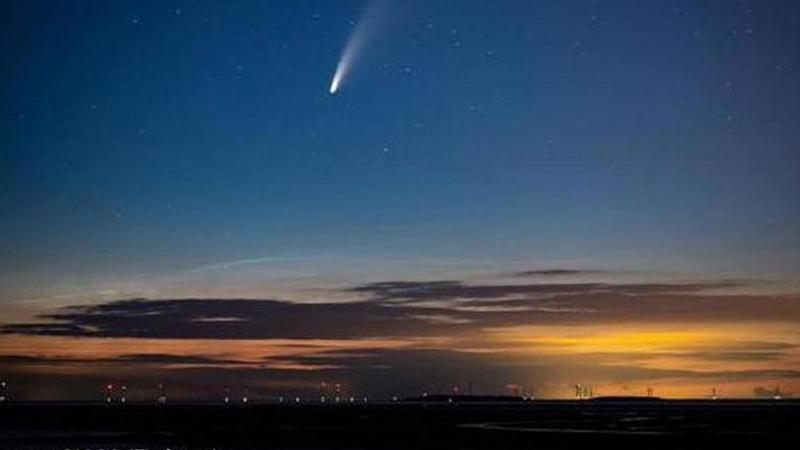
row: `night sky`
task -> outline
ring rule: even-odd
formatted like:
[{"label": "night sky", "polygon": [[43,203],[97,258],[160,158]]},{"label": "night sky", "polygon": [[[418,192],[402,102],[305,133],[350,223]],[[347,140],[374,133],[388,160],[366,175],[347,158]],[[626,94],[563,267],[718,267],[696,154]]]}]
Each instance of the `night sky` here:
[{"label": "night sky", "polygon": [[[106,382],[129,384],[133,398],[149,399],[163,381],[176,397],[214,399],[225,388],[261,396],[318,394],[320,383],[340,383],[348,393],[386,396],[473,389],[484,394],[526,390],[553,397],[569,396],[578,382],[605,394],[640,394],[649,386],[662,396],[705,396],[713,388],[730,397],[800,391],[800,37],[800,3],[793,1],[560,1],[495,0],[51,1],[11,0],[0,5],[0,372],[14,397],[30,399],[95,399]],[[348,67],[335,94],[328,92],[341,59]]]}]

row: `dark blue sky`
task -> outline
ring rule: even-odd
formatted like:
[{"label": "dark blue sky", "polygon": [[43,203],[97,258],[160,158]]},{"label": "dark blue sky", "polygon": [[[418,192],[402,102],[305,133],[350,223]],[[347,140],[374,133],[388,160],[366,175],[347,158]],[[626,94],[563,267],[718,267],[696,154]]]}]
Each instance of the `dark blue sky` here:
[{"label": "dark blue sky", "polygon": [[326,93],[348,35],[367,4],[362,1],[181,2],[99,1],[52,2],[4,1],[2,8],[2,141],[0,165],[0,268],[6,276],[159,276],[226,261],[286,255],[336,254],[345,265],[350,257],[427,258],[492,261],[574,262],[588,266],[786,277],[800,266],[800,154],[798,150],[800,5],[791,1],[586,1],[409,1],[390,4],[338,95]]}]

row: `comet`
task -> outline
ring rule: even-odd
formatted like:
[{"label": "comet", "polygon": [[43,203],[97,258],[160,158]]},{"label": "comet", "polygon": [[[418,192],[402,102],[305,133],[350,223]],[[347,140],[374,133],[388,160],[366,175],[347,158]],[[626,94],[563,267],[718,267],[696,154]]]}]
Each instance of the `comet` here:
[{"label": "comet", "polygon": [[338,63],[329,88],[329,94],[334,95],[338,92],[343,83],[350,73],[359,56],[362,54],[367,44],[371,39],[377,29],[382,17],[385,6],[388,0],[371,0],[364,11],[346,43]]}]

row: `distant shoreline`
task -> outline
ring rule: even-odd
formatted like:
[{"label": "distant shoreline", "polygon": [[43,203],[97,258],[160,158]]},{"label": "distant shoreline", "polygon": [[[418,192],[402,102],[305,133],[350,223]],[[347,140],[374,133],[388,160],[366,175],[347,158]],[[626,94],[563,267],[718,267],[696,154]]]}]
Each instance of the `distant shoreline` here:
[{"label": "distant shoreline", "polygon": [[320,402],[318,398],[309,397],[303,398],[299,401],[281,401],[272,398],[260,399],[251,399],[246,403],[237,402],[225,403],[213,400],[173,400],[161,405],[154,401],[130,400],[124,403],[115,402],[110,404],[100,400],[93,401],[85,400],[14,400],[0,403],[0,408],[10,408],[16,406],[87,406],[117,408],[151,406],[155,408],[162,408],[192,406],[217,406],[223,408],[245,408],[257,406],[278,406],[282,407],[303,406],[336,407],[353,407],[375,405],[409,405],[442,404],[521,405],[578,405],[632,403],[687,404],[701,404],[705,405],[718,404],[800,404],[800,398],[766,399],[742,398],[674,398],[635,396],[602,396],[589,399],[530,399],[502,396],[438,396],[412,397],[395,400],[389,399],[381,399],[369,400],[366,404],[362,401],[352,402],[336,402],[332,401]]}]

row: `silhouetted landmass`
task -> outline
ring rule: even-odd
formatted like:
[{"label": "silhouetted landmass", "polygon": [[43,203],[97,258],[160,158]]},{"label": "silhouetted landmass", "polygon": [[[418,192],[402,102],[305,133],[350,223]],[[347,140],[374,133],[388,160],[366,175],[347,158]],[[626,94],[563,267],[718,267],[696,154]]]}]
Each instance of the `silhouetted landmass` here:
[{"label": "silhouetted landmass", "polygon": [[11,404],[0,406],[0,449],[34,450],[78,448],[87,449],[212,450],[317,449],[534,449],[607,448],[611,449],[770,448],[796,448],[800,441],[800,401],[622,401],[618,398],[611,402],[573,401],[458,402],[448,403],[433,402],[331,405],[301,404],[231,406],[215,405],[139,405]]}]

